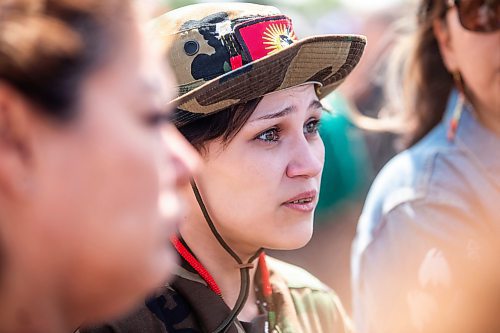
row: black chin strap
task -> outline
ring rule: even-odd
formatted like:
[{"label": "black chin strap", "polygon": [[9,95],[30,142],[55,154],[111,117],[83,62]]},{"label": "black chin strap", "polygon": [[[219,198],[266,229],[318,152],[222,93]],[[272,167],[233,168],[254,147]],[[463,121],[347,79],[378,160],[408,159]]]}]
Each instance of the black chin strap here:
[{"label": "black chin strap", "polygon": [[197,201],[201,209],[205,219],[213,234],[219,243],[233,258],[238,264],[240,271],[241,284],[239,295],[234,307],[231,311],[229,315],[212,333],[220,333],[226,332],[243,308],[249,295],[250,281],[250,275],[249,271],[253,266],[252,262],[259,256],[263,249],[261,248],[249,259],[247,263],[244,263],[225,241],[217,230],[212,220],[204,203],[195,181],[191,179],[191,185]]}]

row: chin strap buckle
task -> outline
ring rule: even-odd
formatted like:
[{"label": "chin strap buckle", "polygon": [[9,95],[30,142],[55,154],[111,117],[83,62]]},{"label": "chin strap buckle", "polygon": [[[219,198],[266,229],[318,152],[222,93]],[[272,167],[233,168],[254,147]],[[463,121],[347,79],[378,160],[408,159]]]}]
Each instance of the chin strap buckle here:
[{"label": "chin strap buckle", "polygon": [[252,269],[256,266],[252,263],[245,263],[241,264],[238,264],[237,267],[239,269],[244,269],[249,268],[247,269]]}]

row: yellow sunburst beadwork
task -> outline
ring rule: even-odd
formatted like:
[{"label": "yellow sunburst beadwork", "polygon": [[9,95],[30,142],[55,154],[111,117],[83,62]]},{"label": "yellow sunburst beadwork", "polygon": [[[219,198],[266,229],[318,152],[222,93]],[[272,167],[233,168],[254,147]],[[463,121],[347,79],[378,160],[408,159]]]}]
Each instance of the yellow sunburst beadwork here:
[{"label": "yellow sunburst beadwork", "polygon": [[267,45],[266,50],[271,50],[268,54],[273,54],[283,49],[293,43],[297,38],[294,33],[289,27],[284,24],[271,24],[266,30],[263,37],[264,41],[263,44]]}]

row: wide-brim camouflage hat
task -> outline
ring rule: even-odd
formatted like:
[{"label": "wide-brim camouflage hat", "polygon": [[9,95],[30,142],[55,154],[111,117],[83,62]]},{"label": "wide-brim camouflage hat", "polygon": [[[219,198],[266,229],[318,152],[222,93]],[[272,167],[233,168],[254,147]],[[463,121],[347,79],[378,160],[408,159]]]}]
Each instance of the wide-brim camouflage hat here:
[{"label": "wide-brim camouflage hat", "polygon": [[274,7],[245,3],[207,3],[183,7],[169,12],[153,20],[149,27],[151,32],[168,47],[168,59],[178,81],[178,97],[171,102],[176,104],[175,124],[179,127],[199,118],[222,110],[239,103],[244,103],[272,92],[310,82],[319,83],[317,91],[320,98],[331,92],[341,84],[358,63],[365,47],[366,41],[365,36],[351,35],[324,35],[298,39],[295,34],[291,20]]}]

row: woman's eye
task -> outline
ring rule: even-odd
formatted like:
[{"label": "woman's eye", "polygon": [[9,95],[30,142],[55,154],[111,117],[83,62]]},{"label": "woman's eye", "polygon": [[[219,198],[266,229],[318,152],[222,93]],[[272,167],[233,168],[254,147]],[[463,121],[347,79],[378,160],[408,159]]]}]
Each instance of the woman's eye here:
[{"label": "woman's eye", "polygon": [[277,128],[273,128],[268,130],[267,130],[258,135],[257,138],[258,139],[265,142],[275,142],[279,141],[280,137],[280,130]]},{"label": "woman's eye", "polygon": [[307,135],[314,135],[318,133],[318,132],[320,121],[321,120],[315,119],[306,123],[304,127],[304,134]]}]

